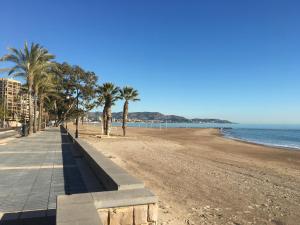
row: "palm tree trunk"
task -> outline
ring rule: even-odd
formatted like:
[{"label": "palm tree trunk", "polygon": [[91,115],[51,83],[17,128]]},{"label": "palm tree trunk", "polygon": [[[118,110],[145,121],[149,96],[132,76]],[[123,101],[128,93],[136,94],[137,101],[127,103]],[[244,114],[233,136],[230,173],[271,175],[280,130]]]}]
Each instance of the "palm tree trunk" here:
[{"label": "palm tree trunk", "polygon": [[28,131],[28,135],[31,134],[32,130],[33,121],[32,114],[33,114],[32,109],[32,88],[29,83],[28,97],[29,107],[29,124]]},{"label": "palm tree trunk", "polygon": [[41,107],[40,102],[38,106],[39,110],[37,122],[37,131],[40,131],[41,123]]},{"label": "palm tree trunk", "polygon": [[111,129],[111,124],[112,116],[111,107],[107,107],[107,113],[106,117],[107,115],[106,123],[106,127],[107,131],[106,133],[109,137]]},{"label": "palm tree trunk", "polygon": [[122,126],[123,130],[123,136],[126,136],[126,125],[128,114],[128,101],[126,100],[124,104],[123,111],[123,122]]},{"label": "palm tree trunk", "polygon": [[7,109],[6,111],[7,107],[6,99],[4,96],[3,109],[3,115],[2,128],[5,128],[6,123],[5,125],[6,119],[6,115]]},{"label": "palm tree trunk", "polygon": [[36,115],[37,109],[37,96],[35,93],[34,98],[34,111],[33,126],[33,133],[36,133],[37,127],[37,113]]},{"label": "palm tree trunk", "polygon": [[44,121],[44,130],[47,126],[48,122],[47,120],[48,116],[48,111],[46,116],[45,114]]},{"label": "palm tree trunk", "polygon": [[55,113],[55,126],[59,126],[57,125],[58,123],[58,119],[59,121],[58,115],[58,111],[56,99],[54,103]]},{"label": "palm tree trunk", "polygon": [[40,131],[42,126],[41,127],[42,123],[43,111],[43,100],[41,96],[40,98],[39,110],[38,121],[38,129],[36,130]]},{"label": "palm tree trunk", "polygon": [[107,131],[106,127],[107,123],[106,125],[107,118],[106,111],[107,110],[106,107],[104,107],[102,116],[103,120],[102,118],[103,122],[102,123],[104,134],[107,135]]},{"label": "palm tree trunk", "polygon": [[101,135],[105,134],[104,133],[104,126],[103,125],[104,115],[102,112],[101,119],[99,117],[101,129]]}]

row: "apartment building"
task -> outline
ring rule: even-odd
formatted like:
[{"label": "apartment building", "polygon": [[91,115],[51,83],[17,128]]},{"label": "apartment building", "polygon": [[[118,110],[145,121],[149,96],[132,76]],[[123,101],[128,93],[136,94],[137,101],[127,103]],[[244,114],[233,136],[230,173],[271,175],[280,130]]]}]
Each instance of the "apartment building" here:
[{"label": "apartment building", "polygon": [[28,109],[28,100],[26,94],[23,94],[21,87],[21,82],[12,79],[6,78],[0,78],[0,103],[2,107],[2,109],[6,112],[4,113],[5,117],[4,120],[7,121],[19,121],[25,118],[28,118],[29,114]]}]

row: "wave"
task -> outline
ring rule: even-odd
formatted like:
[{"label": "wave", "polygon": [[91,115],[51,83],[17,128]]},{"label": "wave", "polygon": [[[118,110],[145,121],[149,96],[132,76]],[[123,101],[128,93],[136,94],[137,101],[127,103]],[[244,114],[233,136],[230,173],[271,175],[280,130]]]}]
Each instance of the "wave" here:
[{"label": "wave", "polygon": [[300,150],[300,146],[293,144],[282,144],[274,143],[259,141],[251,139],[246,138],[236,137],[224,132],[225,131],[221,130],[222,135],[226,138],[239,141],[255,144],[271,147],[281,148],[285,149]]}]

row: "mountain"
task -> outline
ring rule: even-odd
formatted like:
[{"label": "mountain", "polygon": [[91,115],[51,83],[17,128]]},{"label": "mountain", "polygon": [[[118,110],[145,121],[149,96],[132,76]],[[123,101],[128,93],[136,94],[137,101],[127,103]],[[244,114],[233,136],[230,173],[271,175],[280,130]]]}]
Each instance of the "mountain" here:
[{"label": "mountain", "polygon": [[232,124],[233,122],[227,120],[215,119],[203,119],[195,118],[190,120],[192,121],[190,122],[195,123],[212,123],[227,124]]},{"label": "mountain", "polygon": [[[166,121],[170,122],[183,123],[215,123],[230,124],[233,122],[228,121],[228,120],[214,119],[199,119],[201,118],[188,119],[184,117],[175,115],[165,115],[161,113],[157,112],[132,112],[128,114],[128,119],[134,120],[149,121],[160,121],[164,122]],[[100,119],[98,118],[103,114],[100,112],[89,112],[88,115],[89,119],[96,120]],[[122,112],[118,112],[116,113],[112,113],[114,119],[118,120],[122,119]]]},{"label": "mountain", "polygon": [[[128,116],[129,119],[144,120],[144,121],[151,120],[164,121],[168,120],[170,122],[189,122],[189,120],[183,117],[174,115],[165,115],[161,113],[157,112],[132,112],[134,113],[129,113]],[[113,117],[116,119],[122,119],[122,112],[118,112],[120,113],[113,113]]]}]

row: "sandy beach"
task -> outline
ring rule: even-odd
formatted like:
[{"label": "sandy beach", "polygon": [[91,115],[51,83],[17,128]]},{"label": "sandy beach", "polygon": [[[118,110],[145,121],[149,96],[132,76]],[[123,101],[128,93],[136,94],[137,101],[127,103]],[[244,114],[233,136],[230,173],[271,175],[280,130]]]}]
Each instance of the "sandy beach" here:
[{"label": "sandy beach", "polygon": [[217,129],[181,129],[177,128],[165,129],[137,128],[128,128],[128,137],[121,137],[122,131],[121,127],[113,128],[113,134],[110,138],[97,136],[101,131],[100,126],[88,125],[80,126],[80,137],[86,140],[109,158],[135,176],[144,181],[146,186],[159,196],[159,224],[163,225],[200,224],[227,224],[238,225],[251,224],[296,225],[300,224],[300,151],[284,150],[235,141],[222,137]]}]

